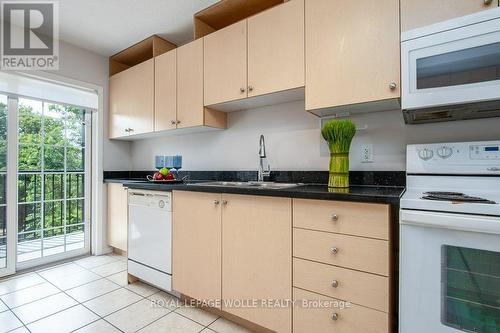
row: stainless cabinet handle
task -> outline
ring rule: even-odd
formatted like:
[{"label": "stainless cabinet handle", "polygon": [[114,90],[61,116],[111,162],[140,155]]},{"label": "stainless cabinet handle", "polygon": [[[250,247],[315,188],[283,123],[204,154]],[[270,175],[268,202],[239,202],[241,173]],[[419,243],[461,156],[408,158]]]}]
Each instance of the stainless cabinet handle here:
[{"label": "stainless cabinet handle", "polygon": [[214,204],[217,205],[221,204],[220,203],[220,201],[218,200],[214,200]]},{"label": "stainless cabinet handle", "polygon": [[486,169],[489,171],[500,171],[500,167],[491,167]]},{"label": "stainless cabinet handle", "polygon": [[331,253],[335,255],[336,254],[340,251],[339,250],[337,247],[332,247],[330,251],[331,251]]},{"label": "stainless cabinet handle", "polygon": [[335,321],[336,321],[340,318],[339,317],[338,313],[333,313],[331,319]]},{"label": "stainless cabinet handle", "polygon": [[391,90],[395,90],[397,88],[397,84],[395,82],[391,82],[389,85],[389,87]]},{"label": "stainless cabinet handle", "polygon": [[245,88],[241,87],[243,88],[240,88],[240,92],[243,93],[245,92]]},{"label": "stainless cabinet handle", "polygon": [[248,90],[251,91],[255,90],[254,89],[254,87],[250,85],[249,87],[248,85]]},{"label": "stainless cabinet handle", "polygon": [[222,204],[225,205],[229,204],[228,203],[228,201],[226,200],[222,200]]},{"label": "stainless cabinet handle", "polygon": [[331,219],[332,221],[337,222],[338,220],[338,215],[334,213],[333,215],[332,213]]},{"label": "stainless cabinet handle", "polygon": [[484,4],[487,6],[491,5],[493,1],[491,0],[484,0]]},{"label": "stainless cabinet handle", "polygon": [[338,286],[338,281],[337,280],[333,280],[331,285],[333,288],[337,288]]}]

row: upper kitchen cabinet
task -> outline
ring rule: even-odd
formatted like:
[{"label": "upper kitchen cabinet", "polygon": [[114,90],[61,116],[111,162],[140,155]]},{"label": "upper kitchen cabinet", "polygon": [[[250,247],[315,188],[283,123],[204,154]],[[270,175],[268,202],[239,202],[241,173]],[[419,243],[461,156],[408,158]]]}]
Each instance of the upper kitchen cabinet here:
[{"label": "upper kitchen cabinet", "polygon": [[235,100],[242,99],[247,97],[247,21],[243,20],[213,33],[203,38],[204,42],[204,105],[212,105]]},{"label": "upper kitchen cabinet", "polygon": [[251,97],[300,87],[304,86],[305,75],[304,44],[304,0],[292,0],[254,16],[248,18],[248,96]]},{"label": "upper kitchen cabinet", "polygon": [[150,59],[118,73],[110,77],[109,83],[110,87],[109,91],[110,113],[110,138],[115,138],[144,133],[152,132],[154,127],[154,108],[153,104],[154,96],[154,59]]},{"label": "upper kitchen cabinet", "polygon": [[109,83],[109,138],[123,138],[154,132],[155,104],[155,58],[171,50],[176,49],[175,45],[157,36],[152,36],[114,55],[109,58],[109,72],[110,76]]},{"label": "upper kitchen cabinet", "polygon": [[204,90],[203,78],[204,74],[203,51],[203,39],[199,39],[177,48],[177,128],[184,128],[202,126],[209,128],[226,128],[227,124],[227,115],[221,112],[212,110],[204,107]]},{"label": "upper kitchen cabinet", "polygon": [[154,131],[159,131],[175,129],[177,125],[177,50],[172,50],[155,58],[155,81],[154,88],[155,92],[154,97],[155,121]]},{"label": "upper kitchen cabinet", "polygon": [[399,107],[400,87],[400,65],[399,0],[381,0],[377,1],[367,0],[352,1],[334,0],[305,0],[306,58],[306,109],[319,116],[352,110],[367,111],[385,110]]},{"label": "upper kitchen cabinet", "polygon": [[401,0],[401,30],[405,31],[428,25],[481,11],[496,7],[499,5],[498,0],[442,0],[438,1],[428,0]]}]

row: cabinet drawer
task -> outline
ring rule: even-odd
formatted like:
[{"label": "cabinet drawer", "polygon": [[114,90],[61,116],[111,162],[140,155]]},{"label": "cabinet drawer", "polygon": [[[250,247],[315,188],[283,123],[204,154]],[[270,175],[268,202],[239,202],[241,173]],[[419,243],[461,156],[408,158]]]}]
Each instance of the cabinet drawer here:
[{"label": "cabinet drawer", "polygon": [[[353,304],[349,307],[342,309],[334,306],[335,299],[298,289],[293,288],[294,300],[298,301],[293,313],[293,333],[307,333],[311,332],[318,333],[328,333],[332,332],[339,333],[389,333],[389,314]],[[303,300],[308,301],[319,301],[328,304],[332,303],[331,306],[319,307],[316,306],[308,308],[303,306]],[[337,314],[337,320],[332,320],[333,314]]]},{"label": "cabinet drawer", "polygon": [[389,241],[371,239],[351,236],[327,233],[318,231],[306,230],[294,228],[293,233],[293,256],[299,258],[311,260],[324,263],[353,269],[388,276],[389,254]]},{"label": "cabinet drawer", "polygon": [[293,262],[293,285],[297,287],[354,303],[386,312],[389,312],[389,279],[385,277],[323,264],[295,258]]},{"label": "cabinet drawer", "polygon": [[294,199],[293,204],[293,221],[294,227],[360,236],[389,240],[389,205],[379,204],[370,204],[321,200]]}]

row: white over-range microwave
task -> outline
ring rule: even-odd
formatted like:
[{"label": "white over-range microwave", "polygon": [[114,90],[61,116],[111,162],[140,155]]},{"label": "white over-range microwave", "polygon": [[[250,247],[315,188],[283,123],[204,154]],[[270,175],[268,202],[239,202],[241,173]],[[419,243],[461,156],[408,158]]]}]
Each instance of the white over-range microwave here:
[{"label": "white over-range microwave", "polygon": [[500,7],[405,32],[402,35],[401,49],[402,75],[402,107],[406,123],[419,123],[500,116]]}]

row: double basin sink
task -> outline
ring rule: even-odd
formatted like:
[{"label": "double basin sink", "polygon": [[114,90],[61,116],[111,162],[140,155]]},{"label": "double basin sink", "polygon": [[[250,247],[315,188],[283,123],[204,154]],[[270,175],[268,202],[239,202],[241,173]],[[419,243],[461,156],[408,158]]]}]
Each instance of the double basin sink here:
[{"label": "double basin sink", "polygon": [[208,182],[194,183],[188,185],[204,186],[211,187],[209,186],[218,187],[240,188],[244,188],[251,189],[249,188],[258,189],[268,189],[275,190],[292,188],[305,185],[301,183],[288,183],[266,182],[259,182],[255,181],[243,182],[235,182],[217,181],[212,182]]}]

